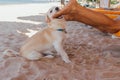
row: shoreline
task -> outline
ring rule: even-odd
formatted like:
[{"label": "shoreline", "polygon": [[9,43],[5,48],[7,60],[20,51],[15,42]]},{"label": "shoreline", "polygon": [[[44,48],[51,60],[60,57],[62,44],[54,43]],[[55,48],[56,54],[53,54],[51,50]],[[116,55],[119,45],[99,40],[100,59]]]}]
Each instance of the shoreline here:
[{"label": "shoreline", "polygon": [[54,3],[52,2],[37,2],[39,3],[35,2],[23,2],[21,3],[17,2],[19,3],[15,2],[17,3],[0,3],[0,7],[2,5],[15,5],[28,4],[36,4],[49,3]]},{"label": "shoreline", "polygon": [[45,1],[46,0],[39,1],[35,0],[37,1],[0,1],[0,5],[4,5],[15,4],[25,4],[29,3],[27,4],[36,3],[46,3],[57,2],[61,2],[59,1],[47,1],[49,0]]},{"label": "shoreline", "polygon": [[29,16],[36,15],[40,15],[40,13],[44,13],[45,14],[48,10],[49,8],[53,6],[57,6],[61,4],[58,2],[49,2],[47,3],[31,3],[17,4],[0,5],[0,21],[17,21],[18,19],[17,20],[18,17]]}]

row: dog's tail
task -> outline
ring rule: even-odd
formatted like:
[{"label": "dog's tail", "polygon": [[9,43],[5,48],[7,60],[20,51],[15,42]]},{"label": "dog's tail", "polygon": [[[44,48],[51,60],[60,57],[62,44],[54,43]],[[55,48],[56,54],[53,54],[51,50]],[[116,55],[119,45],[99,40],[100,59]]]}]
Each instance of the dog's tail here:
[{"label": "dog's tail", "polygon": [[18,52],[11,49],[7,49],[3,52],[3,56],[13,57],[21,55],[18,53]]}]

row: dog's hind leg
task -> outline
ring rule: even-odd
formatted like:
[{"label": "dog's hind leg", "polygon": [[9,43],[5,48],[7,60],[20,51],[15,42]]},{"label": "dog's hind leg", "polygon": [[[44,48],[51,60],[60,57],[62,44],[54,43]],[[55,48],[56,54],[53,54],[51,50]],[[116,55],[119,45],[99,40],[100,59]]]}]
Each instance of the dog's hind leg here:
[{"label": "dog's hind leg", "polygon": [[28,59],[29,60],[38,60],[42,58],[44,56],[42,54],[36,51],[32,51],[32,52],[25,54],[21,55],[24,57]]}]

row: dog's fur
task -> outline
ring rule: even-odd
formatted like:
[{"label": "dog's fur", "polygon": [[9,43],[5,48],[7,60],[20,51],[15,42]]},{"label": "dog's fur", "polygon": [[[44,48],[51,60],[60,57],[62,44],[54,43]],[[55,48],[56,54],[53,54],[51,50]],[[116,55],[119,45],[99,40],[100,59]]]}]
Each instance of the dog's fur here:
[{"label": "dog's fur", "polygon": [[65,29],[66,24],[64,19],[63,18],[61,19],[53,19],[52,16],[60,9],[57,7],[52,7],[47,13],[46,18],[48,23],[48,27],[47,27],[42,30],[38,32],[27,40],[25,44],[21,47],[20,51],[20,55],[28,59],[29,60],[38,60],[42,58],[43,57],[43,53],[53,54],[50,52],[52,47],[54,47],[58,54],[59,55],[60,55],[65,62],[68,63],[70,62],[69,58],[66,52],[64,51],[63,46],[63,41],[65,37],[65,32],[61,31],[57,31],[57,29]]}]

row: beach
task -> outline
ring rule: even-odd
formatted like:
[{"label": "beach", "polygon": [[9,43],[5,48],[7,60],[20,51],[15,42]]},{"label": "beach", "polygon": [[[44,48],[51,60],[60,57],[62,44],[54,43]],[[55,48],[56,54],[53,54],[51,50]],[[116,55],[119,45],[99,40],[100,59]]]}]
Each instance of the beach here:
[{"label": "beach", "polygon": [[17,21],[18,20],[17,17],[22,16],[23,16],[38,15],[42,13],[46,13],[48,11],[49,7],[54,6],[60,5],[61,4],[57,2],[53,3],[55,2],[51,3],[50,2],[46,3],[35,3],[31,4],[33,3],[23,4],[18,4],[4,5],[0,5],[0,15],[1,13],[0,17],[0,21]]},{"label": "beach", "polygon": [[45,14],[48,10],[49,8],[53,6],[60,5],[60,3],[58,2],[54,2],[50,3],[44,3],[24,4],[4,5],[0,5],[0,80],[120,80],[120,60],[119,53],[111,49],[112,48],[116,47],[116,45],[120,44],[120,39],[118,38],[113,39],[111,36],[103,33],[94,28],[89,27],[89,26],[79,22],[73,21],[68,21],[66,26],[67,36],[64,43],[64,48],[67,53],[70,57],[71,63],[68,64],[62,61],[62,59],[58,56],[54,58],[49,59],[47,58],[36,61],[30,61],[20,56],[8,57],[2,57],[5,50],[10,49],[14,50],[18,52],[19,52],[20,48],[24,43],[26,39],[33,35],[33,34],[47,26],[46,22],[45,21]]}]

